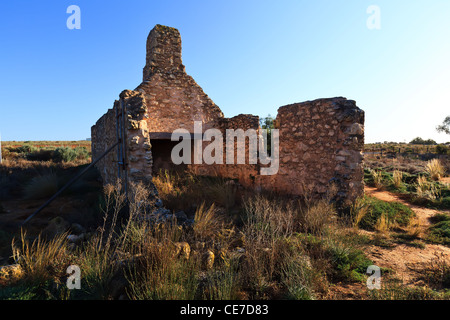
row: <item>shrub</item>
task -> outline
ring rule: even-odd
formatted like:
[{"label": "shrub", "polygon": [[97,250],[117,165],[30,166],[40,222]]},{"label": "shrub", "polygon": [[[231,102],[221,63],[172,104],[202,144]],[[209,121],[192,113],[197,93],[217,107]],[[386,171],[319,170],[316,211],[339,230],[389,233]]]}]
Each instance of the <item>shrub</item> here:
[{"label": "shrub", "polygon": [[55,160],[61,162],[69,162],[73,161],[77,159],[82,160],[88,159],[89,157],[89,153],[86,148],[82,147],[78,147],[73,149],[68,147],[60,147],[56,149],[55,150]]},{"label": "shrub", "polygon": [[450,219],[446,219],[446,220],[441,221],[434,224],[429,228],[429,233],[428,240],[432,242],[444,244],[449,245],[450,243]]},{"label": "shrub", "polygon": [[29,183],[24,187],[24,199],[40,199],[51,196],[57,192],[59,188],[59,181],[58,176],[54,173],[50,173],[48,174],[40,175],[33,177]]},{"label": "shrub", "polygon": [[34,161],[50,161],[54,159],[55,155],[55,154],[54,150],[50,150],[41,149],[34,151],[27,154],[26,158],[29,160]]},{"label": "shrub", "polygon": [[167,171],[161,172],[153,178],[153,182],[157,188],[161,198],[168,209],[177,210],[185,210],[199,206],[203,203],[210,205],[214,204],[221,207],[225,208],[227,211],[236,204],[236,187],[233,181],[215,177],[197,176],[191,173],[180,174]]},{"label": "shrub", "polygon": [[387,202],[371,197],[366,196],[365,201],[368,207],[367,212],[359,223],[359,227],[369,230],[376,230],[378,223],[378,228],[382,228],[385,230],[389,230],[393,225],[406,226],[409,224],[410,220],[415,214],[410,208],[403,204],[398,202]]},{"label": "shrub", "polygon": [[311,300],[315,297],[312,289],[313,283],[313,272],[305,259],[300,255],[295,255],[288,258],[283,263],[281,268],[282,282],[286,286],[287,292],[287,298],[295,300]]},{"label": "shrub", "polygon": [[10,151],[13,152],[25,154],[37,151],[37,148],[34,147],[30,145],[25,144],[25,145],[20,146],[16,148],[10,148]]},{"label": "shrub", "polygon": [[328,252],[331,256],[331,259],[333,266],[330,271],[333,278],[339,281],[343,280],[350,281],[363,281],[368,267],[374,263],[371,260],[367,258],[361,250],[355,249],[351,247],[346,246],[339,242],[331,242],[328,248]]},{"label": "shrub", "polygon": [[450,149],[450,148],[444,145],[437,145],[436,148],[436,153],[442,155],[448,154]]}]

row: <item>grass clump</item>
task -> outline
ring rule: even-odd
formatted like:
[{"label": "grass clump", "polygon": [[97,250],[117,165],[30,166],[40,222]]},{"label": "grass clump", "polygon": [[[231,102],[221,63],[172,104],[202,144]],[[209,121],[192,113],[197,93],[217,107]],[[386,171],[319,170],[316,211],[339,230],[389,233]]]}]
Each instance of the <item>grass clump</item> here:
[{"label": "grass clump", "polygon": [[403,183],[402,178],[403,180],[403,172],[399,171],[400,170],[395,170],[393,173],[393,179],[392,179],[394,187],[397,189],[400,189],[402,187]]},{"label": "grass clump", "polygon": [[369,170],[373,183],[377,189],[381,190],[384,186],[383,181],[383,177],[381,171],[373,170],[374,169],[369,169]]},{"label": "grass clump", "polygon": [[416,193],[417,197],[426,199],[431,200],[435,200],[439,198],[440,198],[441,192],[440,188],[441,189],[439,184],[428,181],[426,177],[424,176],[420,176],[417,178],[416,189]]},{"label": "grass clump", "polygon": [[437,181],[445,174],[445,169],[439,159],[433,159],[429,161],[428,161],[425,167],[425,171],[427,172],[432,180]]},{"label": "grass clump", "polygon": [[25,232],[22,231],[19,244],[17,244],[15,239],[13,239],[12,246],[14,260],[20,264],[25,273],[27,278],[26,280],[31,283],[41,283],[52,278],[52,274],[48,271],[53,269],[53,273],[60,273],[66,271],[62,269],[67,264],[69,255],[67,248],[67,233],[59,234],[49,241],[44,240],[40,235],[33,241],[28,240]]},{"label": "grass clump", "polygon": [[437,214],[431,219],[436,222],[431,226],[430,226],[427,239],[431,242],[441,244],[450,245],[450,216],[443,214]]}]

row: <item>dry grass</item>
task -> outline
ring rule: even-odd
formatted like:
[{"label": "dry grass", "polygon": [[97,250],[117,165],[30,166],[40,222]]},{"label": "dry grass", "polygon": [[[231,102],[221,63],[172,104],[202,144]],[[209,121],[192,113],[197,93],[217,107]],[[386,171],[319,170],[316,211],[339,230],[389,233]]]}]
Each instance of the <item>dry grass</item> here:
[{"label": "dry grass", "polygon": [[436,181],[440,180],[440,178],[444,176],[445,172],[445,169],[439,159],[433,159],[429,161],[428,161],[426,165],[425,170],[430,176],[432,180]]},{"label": "dry grass", "polygon": [[412,217],[407,228],[407,236],[412,239],[415,239],[420,237],[422,232],[420,221],[417,217]]},{"label": "dry grass", "polygon": [[[48,270],[48,260],[66,268],[68,262],[79,265],[83,273],[82,288],[87,297],[100,299],[119,298],[111,293],[118,279],[124,282],[125,296],[131,299],[274,299],[280,298],[299,299],[312,299],[326,293],[329,281],[348,279],[355,281],[353,269],[360,263],[361,256],[343,242],[339,227],[335,222],[337,218],[335,210],[328,200],[314,200],[306,196],[302,201],[261,194],[252,194],[242,200],[242,207],[237,207],[234,185],[218,179],[205,179],[193,176],[182,177],[168,174],[155,179],[163,188],[163,194],[172,196],[179,195],[188,202],[188,196],[195,196],[195,202],[209,197],[208,202],[202,201],[196,208],[193,226],[178,225],[175,220],[160,222],[147,218],[149,192],[142,184],[130,184],[129,201],[125,206],[125,196],[120,182],[104,187],[104,198],[102,202],[103,221],[97,231],[86,241],[71,253],[65,247],[65,235],[45,243],[40,240],[23,246],[15,251],[29,257],[41,256],[36,264],[36,258],[25,259],[23,263],[37,276],[45,278],[54,276]],[[226,204],[241,211],[242,225],[229,225]],[[206,252],[215,254],[215,262],[206,270],[202,262]],[[190,190],[197,182],[202,186],[216,186],[210,189]],[[180,255],[180,243],[189,248],[189,254]],[[128,220],[119,219],[126,208]],[[229,195],[219,194],[228,188]],[[55,253],[57,246],[64,248]]]},{"label": "dry grass", "polygon": [[375,229],[376,231],[381,233],[385,233],[390,230],[391,226],[390,225],[389,220],[384,214],[380,216],[375,225]]},{"label": "dry grass", "polygon": [[205,203],[202,203],[195,213],[194,224],[193,228],[195,236],[199,239],[207,239],[213,237],[218,234],[223,227],[224,223],[223,219],[218,215],[214,203],[208,208],[206,208]]},{"label": "dry grass", "polygon": [[395,170],[393,173],[393,184],[395,188],[400,189],[403,184],[403,180],[402,182],[403,176],[403,172],[399,171],[400,170]]},{"label": "dry grass", "polygon": [[56,266],[62,268],[66,265],[68,256],[67,243],[67,234],[65,233],[58,235],[49,241],[44,240],[40,236],[31,242],[27,239],[26,232],[21,232],[20,242],[17,244],[15,239],[13,239],[12,246],[14,260],[19,262],[29,280],[36,281],[42,281],[51,277],[48,270],[52,270]]},{"label": "dry grass", "polygon": [[416,187],[416,193],[418,197],[427,199],[434,200],[440,197],[440,190],[438,185],[434,183],[429,182],[425,176],[419,176],[415,185]]},{"label": "dry grass", "polygon": [[204,203],[210,205],[214,203],[218,206],[225,208],[227,211],[237,204],[237,200],[236,187],[232,181],[216,177],[207,177],[197,176],[192,173],[187,173],[183,175],[176,173],[172,173],[168,171],[164,171],[153,177],[153,182],[157,188],[160,196],[167,208],[174,210],[184,210],[191,207],[197,207]]},{"label": "dry grass", "polygon": [[370,172],[372,176],[375,186],[377,189],[382,190],[384,186],[383,185],[382,180],[382,176],[381,171],[374,170],[370,169]]},{"label": "dry grass", "polygon": [[416,270],[418,272],[422,275],[422,279],[426,281],[428,285],[437,289],[450,289],[450,264],[447,256],[443,253],[434,252],[434,258],[429,260],[427,264],[423,265],[419,265]]},{"label": "dry grass", "polygon": [[368,212],[368,206],[366,202],[363,197],[361,197],[356,199],[351,208],[350,216],[352,228],[358,229],[359,224],[364,217],[365,217]]}]

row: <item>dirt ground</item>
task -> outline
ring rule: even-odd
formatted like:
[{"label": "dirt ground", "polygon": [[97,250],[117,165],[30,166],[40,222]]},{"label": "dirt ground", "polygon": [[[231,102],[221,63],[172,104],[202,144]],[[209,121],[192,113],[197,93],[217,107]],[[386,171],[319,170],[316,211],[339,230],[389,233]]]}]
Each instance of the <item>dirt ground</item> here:
[{"label": "dirt ground", "polygon": [[[429,266],[431,262],[435,262],[439,258],[444,260],[450,263],[450,248],[443,245],[423,243],[423,248],[413,246],[406,244],[395,244],[391,247],[372,246],[366,247],[366,254],[377,266],[387,268],[394,271],[396,277],[402,280],[405,285],[409,286],[416,285],[424,285],[422,278],[422,271],[424,267]],[[424,233],[430,225],[430,218],[439,212],[446,212],[450,213],[449,211],[437,210],[415,206],[404,201],[392,193],[385,191],[380,191],[375,188],[365,187],[366,194],[377,198],[381,200],[391,202],[396,201],[404,204],[411,208],[417,215],[420,230],[419,239],[423,240]]]}]

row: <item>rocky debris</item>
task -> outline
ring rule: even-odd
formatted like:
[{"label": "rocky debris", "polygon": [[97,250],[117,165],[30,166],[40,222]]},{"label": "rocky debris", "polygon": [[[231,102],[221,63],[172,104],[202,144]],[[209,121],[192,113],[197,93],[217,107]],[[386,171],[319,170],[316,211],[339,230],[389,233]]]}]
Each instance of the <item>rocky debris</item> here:
[{"label": "rocky debris", "polygon": [[9,265],[1,267],[0,268],[0,280],[3,281],[12,281],[19,280],[24,274],[24,272],[20,264],[11,264],[13,265]]},{"label": "rocky debris", "polygon": [[86,232],[86,229],[79,224],[77,223],[73,223],[70,228],[71,232],[76,235],[80,235]]},{"label": "rocky debris", "polygon": [[152,224],[169,223],[176,221],[178,225],[188,227],[192,226],[194,223],[194,219],[188,217],[184,211],[178,211],[174,213],[170,210],[163,207],[155,207],[147,211],[152,212],[147,214],[143,217],[137,218]]},{"label": "rocky debris", "polygon": [[176,242],[175,244],[174,242],[175,250],[175,255],[179,257],[181,257],[187,260],[190,258],[190,254],[191,250],[190,245],[186,242]]},{"label": "rocky debris", "polygon": [[202,256],[202,267],[204,270],[208,270],[212,269],[214,264],[215,258],[214,252],[210,249],[208,249]]},{"label": "rocky debris", "polygon": [[245,253],[245,249],[240,247],[237,247],[233,250],[237,253],[238,253],[242,254]]},{"label": "rocky debris", "polygon": [[54,218],[48,223],[47,227],[43,230],[43,234],[48,237],[51,238],[55,237],[57,235],[61,234],[65,232],[69,229],[70,225],[67,221],[62,218],[62,217],[59,216]]},{"label": "rocky debris", "polygon": [[163,201],[161,199],[157,199],[155,202],[155,207],[160,208],[163,206]]},{"label": "rocky debris", "polygon": [[179,211],[175,213],[174,214],[178,222],[184,223],[184,222],[189,219],[188,218],[185,212],[183,211]]},{"label": "rocky debris", "polygon": [[69,243],[74,243],[72,244],[78,245],[84,240],[85,236],[84,234],[78,235],[71,234],[67,236],[67,239]]}]

